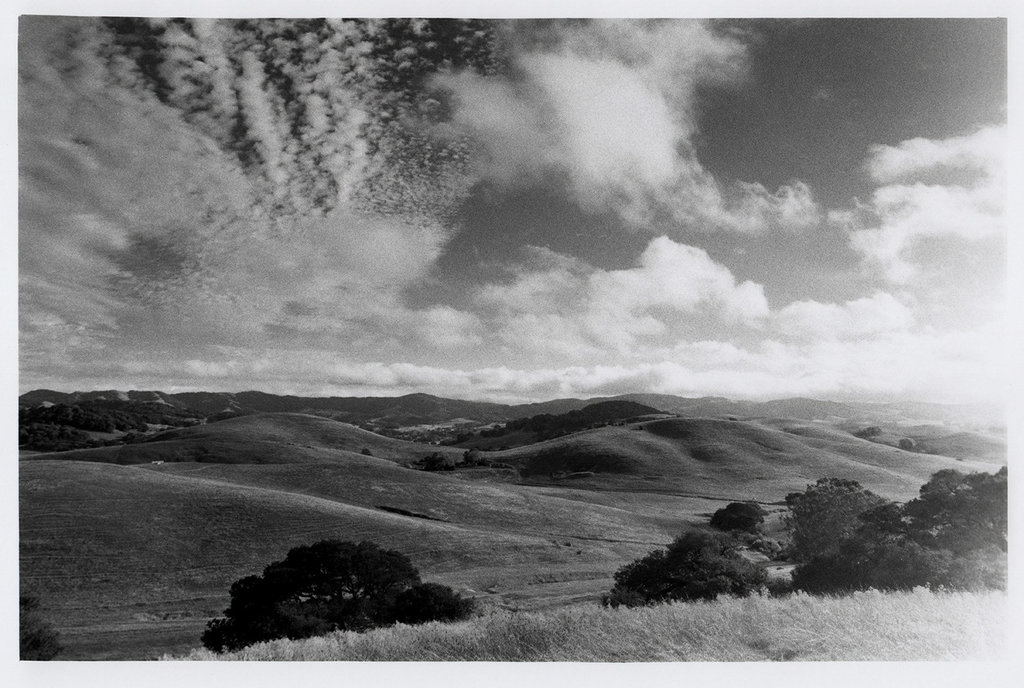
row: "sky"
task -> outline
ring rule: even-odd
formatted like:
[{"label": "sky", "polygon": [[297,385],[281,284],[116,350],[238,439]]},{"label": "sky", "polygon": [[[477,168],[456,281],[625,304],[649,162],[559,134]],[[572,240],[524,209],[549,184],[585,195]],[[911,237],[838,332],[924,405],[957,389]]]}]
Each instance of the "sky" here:
[{"label": "sky", "polygon": [[755,399],[803,396],[841,400],[1001,401],[1007,384],[1007,23],[1000,19],[452,20],[145,20],[25,16],[18,23],[18,285],[19,389],[259,390],[278,394],[370,396],[415,393],[507,402],[645,392]]}]

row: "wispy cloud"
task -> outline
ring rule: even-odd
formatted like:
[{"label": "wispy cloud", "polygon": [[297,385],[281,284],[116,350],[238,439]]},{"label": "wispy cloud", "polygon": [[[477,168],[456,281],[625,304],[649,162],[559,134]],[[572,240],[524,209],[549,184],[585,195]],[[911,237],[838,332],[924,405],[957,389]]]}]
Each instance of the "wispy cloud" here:
[{"label": "wispy cloud", "polygon": [[807,184],[796,182],[772,191],[754,182],[719,183],[700,163],[695,148],[698,87],[706,86],[733,87],[745,77],[747,61],[746,48],[741,41],[706,22],[598,21],[568,24],[544,33],[545,41],[527,42],[516,56],[516,78],[455,75],[438,80],[454,93],[454,123],[473,133],[487,154],[483,175],[504,184],[528,184],[553,171],[565,176],[576,198],[587,207],[615,211],[633,227],[703,229],[754,232],[770,229],[802,229],[820,222],[821,213]]}]

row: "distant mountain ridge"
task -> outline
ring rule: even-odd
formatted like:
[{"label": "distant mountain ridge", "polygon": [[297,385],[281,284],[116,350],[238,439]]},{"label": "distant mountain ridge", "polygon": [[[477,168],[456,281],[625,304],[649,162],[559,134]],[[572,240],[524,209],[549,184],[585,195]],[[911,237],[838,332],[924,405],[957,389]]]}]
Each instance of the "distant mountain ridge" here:
[{"label": "distant mountain ridge", "polygon": [[602,402],[632,402],[686,417],[773,417],[803,420],[890,421],[938,422],[969,419],[978,423],[1004,424],[1003,411],[994,405],[978,404],[947,405],[919,402],[896,402],[884,403],[850,402],[843,403],[805,398],[793,398],[756,402],[711,396],[694,398],[660,394],[637,393],[584,399],[568,398],[517,405],[452,399],[421,393],[392,397],[309,397],[271,394],[257,391],[168,393],[160,391],[130,391],[108,390],[67,393],[39,388],[19,396],[19,407],[29,407],[50,404],[71,404],[100,400],[165,404],[179,409],[192,410],[206,417],[268,412],[298,412],[325,416],[352,423],[375,422],[393,426],[439,423],[461,418],[485,423],[506,421],[543,414],[562,414]]}]

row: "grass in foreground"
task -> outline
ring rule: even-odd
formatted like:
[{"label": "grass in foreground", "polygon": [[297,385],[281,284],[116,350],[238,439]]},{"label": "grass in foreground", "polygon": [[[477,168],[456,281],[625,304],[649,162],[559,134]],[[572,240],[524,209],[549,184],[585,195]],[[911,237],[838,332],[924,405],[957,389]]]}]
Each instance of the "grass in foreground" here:
[{"label": "grass in foreground", "polygon": [[967,660],[1004,658],[1007,597],[1002,593],[934,593],[920,589],[905,593],[864,592],[841,598],[796,594],[786,598],[757,597],[619,610],[584,607],[529,613],[494,612],[471,621],[454,624],[431,623],[420,626],[397,626],[360,634],[347,632],[298,641],[282,640],[255,645],[235,653],[220,655],[198,649],[182,659],[201,660],[424,661],[749,661]]}]

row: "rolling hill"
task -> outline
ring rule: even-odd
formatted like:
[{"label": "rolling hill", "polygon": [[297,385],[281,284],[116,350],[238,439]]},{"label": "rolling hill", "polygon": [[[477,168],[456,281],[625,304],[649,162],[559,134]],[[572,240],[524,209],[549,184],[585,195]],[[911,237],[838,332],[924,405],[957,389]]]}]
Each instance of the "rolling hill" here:
[{"label": "rolling hill", "polygon": [[154,461],[250,464],[318,462],[337,458],[336,452],[362,453],[367,451],[376,456],[399,462],[413,461],[435,452],[460,458],[465,450],[427,446],[384,437],[345,423],[310,415],[285,413],[249,415],[226,419],[215,423],[171,430],[160,433],[140,443],[69,451],[56,454],[38,454],[27,458],[34,460],[58,457],[67,460],[128,464],[150,463]]},{"label": "rolling hill", "polygon": [[290,547],[328,537],[375,541],[408,554],[426,579],[451,585],[495,608],[536,609],[595,599],[611,586],[613,571],[689,527],[703,527],[710,513],[727,501],[754,499],[769,504],[823,476],[850,477],[888,498],[907,499],[938,468],[996,470],[994,466],[904,451],[860,439],[826,424],[797,421],[732,421],[720,418],[664,418],[598,428],[483,456],[508,468],[466,467],[435,473],[406,467],[434,451],[461,459],[465,449],[433,447],[383,437],[337,421],[304,414],[262,413],[163,432],[141,443],[23,457],[19,467],[20,561],[22,589],[35,593],[63,636],[68,658],[145,658],[195,647],[206,621],[224,610],[229,583],[282,557]]},{"label": "rolling hill", "polygon": [[528,446],[490,454],[496,459],[516,466],[525,482],[533,484],[560,484],[570,480],[577,487],[626,489],[693,494],[728,499],[740,494],[749,499],[774,502],[823,476],[847,477],[888,498],[902,500],[915,496],[920,485],[934,472],[947,467],[963,471],[998,469],[998,465],[920,454],[882,446],[824,426],[792,422],[782,428],[750,422],[715,419],[671,418],[618,427],[600,428]]},{"label": "rolling hill", "polygon": [[748,419],[774,417],[804,420],[827,420],[841,418],[846,421],[906,423],[953,423],[980,426],[1006,426],[1003,409],[983,404],[948,405],[907,402],[892,403],[836,402],[801,398],[761,401],[733,400],[721,397],[684,397],[660,394],[632,394],[584,399],[569,398],[515,405],[444,398],[426,394],[412,394],[395,397],[307,397],[270,394],[256,391],[167,393],[159,391],[124,391],[114,390],[66,393],[52,390],[33,390],[19,396],[19,406],[30,407],[45,404],[76,404],[88,402],[159,404],[212,417],[265,412],[290,412],[327,416],[355,424],[371,422],[392,426],[442,422],[457,418],[469,419],[485,424],[544,414],[562,414],[601,402],[616,401],[637,403],[686,417],[735,417]]}]

